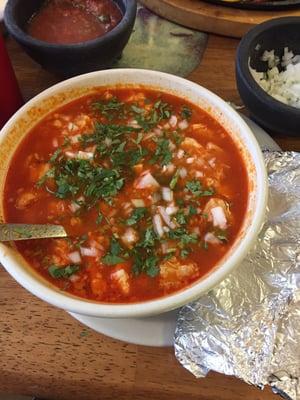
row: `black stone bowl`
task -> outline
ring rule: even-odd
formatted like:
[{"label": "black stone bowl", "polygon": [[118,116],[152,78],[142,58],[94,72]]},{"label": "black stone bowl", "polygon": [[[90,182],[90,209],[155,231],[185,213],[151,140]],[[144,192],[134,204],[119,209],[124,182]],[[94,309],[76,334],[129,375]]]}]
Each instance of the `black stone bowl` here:
[{"label": "black stone bowl", "polygon": [[265,50],[275,50],[275,54],[282,58],[284,47],[288,47],[295,55],[300,53],[300,17],[285,17],[271,20],[261,24],[252,29],[243,37],[238,48],[236,60],[236,77],[238,89],[243,102],[250,112],[252,118],[271,133],[275,133],[285,135],[300,136],[300,109],[285,104],[275,99],[265,92],[256,82],[252,76],[248,65],[262,73],[267,70],[267,63],[261,61],[261,57]]},{"label": "black stone bowl", "polygon": [[8,31],[11,35],[24,49],[30,56],[44,68],[54,73],[65,77],[107,68],[111,67],[115,61],[119,58],[130,37],[135,22],[137,6],[136,0],[114,0],[122,12],[123,18],[117,26],[103,36],[92,40],[69,45],[61,44],[52,44],[38,40],[30,36],[26,32],[26,25],[29,19],[41,6],[44,0],[8,0],[4,13],[4,21]]}]

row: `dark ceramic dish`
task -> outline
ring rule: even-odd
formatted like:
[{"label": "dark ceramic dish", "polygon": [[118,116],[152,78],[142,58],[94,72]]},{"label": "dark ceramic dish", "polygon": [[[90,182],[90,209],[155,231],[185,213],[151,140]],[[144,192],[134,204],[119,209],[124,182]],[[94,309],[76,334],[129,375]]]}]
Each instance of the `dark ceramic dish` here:
[{"label": "dark ceramic dish", "polygon": [[268,69],[266,63],[261,61],[261,57],[265,50],[275,50],[275,54],[280,57],[283,55],[284,47],[288,47],[295,55],[300,53],[300,17],[287,17],[283,18],[274,19],[259,25],[248,32],[243,38],[238,48],[236,62],[236,76],[238,89],[243,102],[250,112],[251,116],[261,125],[271,132],[286,135],[300,136],[300,109],[290,106],[278,101],[265,92],[256,82],[252,76],[249,67],[249,59],[251,67],[260,72],[264,72]]},{"label": "dark ceramic dish", "polygon": [[259,2],[255,2],[250,0],[243,0],[234,2],[230,1],[222,0],[204,0],[211,3],[219,4],[223,6],[234,8],[246,9],[257,10],[282,10],[291,8],[295,8],[300,6],[300,0],[279,0]]},{"label": "dark ceramic dish", "polygon": [[74,44],[64,45],[52,44],[38,40],[28,35],[25,30],[26,25],[29,19],[41,6],[44,0],[26,0],[26,7],[23,0],[8,0],[4,13],[4,21],[8,31],[14,38],[34,60],[47,70],[63,76],[70,76],[101,69],[109,68],[121,54],[130,37],[135,22],[137,5],[136,0],[114,0],[122,12],[123,18],[117,26],[103,36],[89,41]]}]

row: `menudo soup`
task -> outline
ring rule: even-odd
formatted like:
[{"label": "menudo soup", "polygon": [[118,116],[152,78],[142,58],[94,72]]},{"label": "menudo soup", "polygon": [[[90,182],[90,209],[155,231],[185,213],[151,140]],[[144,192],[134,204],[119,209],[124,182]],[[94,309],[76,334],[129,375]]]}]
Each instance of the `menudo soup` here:
[{"label": "menudo soup", "polygon": [[245,215],[248,197],[248,181],[245,165],[237,147],[226,131],[215,119],[199,108],[178,97],[157,91],[140,88],[116,88],[97,92],[74,101],[49,114],[28,133],[13,157],[5,184],[4,204],[6,221],[17,223],[47,223],[63,225],[69,234],[67,239],[32,240],[16,243],[18,250],[34,269],[59,288],[77,296],[102,302],[121,303],[138,302],[161,297],[185,288],[209,272],[228,251],[237,237]]}]

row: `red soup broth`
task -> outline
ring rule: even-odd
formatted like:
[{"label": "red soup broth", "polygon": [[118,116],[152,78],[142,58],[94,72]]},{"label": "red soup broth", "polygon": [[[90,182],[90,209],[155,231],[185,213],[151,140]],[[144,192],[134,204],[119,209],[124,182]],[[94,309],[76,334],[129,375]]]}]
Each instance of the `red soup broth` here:
[{"label": "red soup broth", "polygon": [[70,44],[88,41],[104,35],[115,27],[119,23],[122,18],[121,10],[113,0],[48,0],[37,13],[32,16],[28,23],[27,30],[29,35],[37,39],[54,44]]},{"label": "red soup broth", "polygon": [[17,249],[36,271],[60,289],[77,296],[101,302],[118,303],[140,302],[165,296],[187,287],[208,273],[223,258],[237,238],[245,216],[249,191],[246,167],[237,147],[226,130],[209,114],[183,99],[157,91],[139,88],[103,90],[76,100],[50,113],[28,133],[13,156],[5,182],[4,201],[6,222],[17,223],[62,224],[69,234],[69,238],[25,241],[16,243]]}]

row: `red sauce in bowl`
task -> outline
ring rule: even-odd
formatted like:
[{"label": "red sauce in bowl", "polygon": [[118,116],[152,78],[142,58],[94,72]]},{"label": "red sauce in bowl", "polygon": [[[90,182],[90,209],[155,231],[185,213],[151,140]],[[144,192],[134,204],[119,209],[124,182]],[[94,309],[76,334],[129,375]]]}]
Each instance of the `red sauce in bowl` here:
[{"label": "red sauce in bowl", "polygon": [[57,44],[72,44],[88,41],[104,35],[115,27],[119,23],[122,18],[122,13],[118,6],[111,0],[50,0],[45,3],[39,11],[32,16],[28,23],[27,30],[28,34],[37,39],[47,42]]}]

